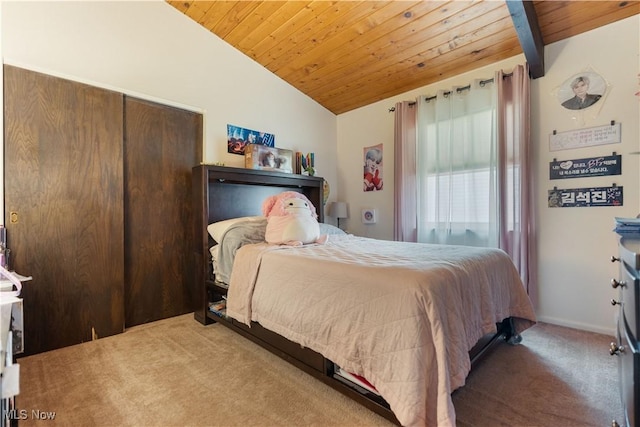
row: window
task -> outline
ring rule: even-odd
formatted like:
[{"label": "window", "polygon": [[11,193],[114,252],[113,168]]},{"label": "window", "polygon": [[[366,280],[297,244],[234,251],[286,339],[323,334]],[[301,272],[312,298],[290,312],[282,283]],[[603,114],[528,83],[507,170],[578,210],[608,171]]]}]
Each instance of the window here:
[{"label": "window", "polygon": [[495,111],[492,92],[489,88],[469,91],[451,91],[450,96],[439,96],[419,108],[417,160],[418,188],[418,241],[433,243],[460,244],[476,246],[497,246],[496,218],[497,214],[496,192],[497,184],[496,168]]}]

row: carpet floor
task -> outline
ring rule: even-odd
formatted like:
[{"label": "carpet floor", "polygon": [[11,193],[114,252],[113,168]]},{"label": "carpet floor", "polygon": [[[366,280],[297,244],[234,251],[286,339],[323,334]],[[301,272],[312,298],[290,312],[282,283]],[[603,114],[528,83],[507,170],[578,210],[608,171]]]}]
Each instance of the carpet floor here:
[{"label": "carpet floor", "polygon": [[[221,325],[202,326],[189,314],[134,327],[119,335],[18,359],[21,369],[21,391],[17,401],[21,425],[116,426],[391,426],[389,422],[279,358]],[[482,359],[469,376],[466,385],[452,394],[459,427],[503,426],[528,427],[557,425],[582,427],[611,425],[613,419],[622,420],[616,357],[609,356],[608,349],[612,337],[541,323],[523,333],[523,343],[517,346],[501,344]]]}]

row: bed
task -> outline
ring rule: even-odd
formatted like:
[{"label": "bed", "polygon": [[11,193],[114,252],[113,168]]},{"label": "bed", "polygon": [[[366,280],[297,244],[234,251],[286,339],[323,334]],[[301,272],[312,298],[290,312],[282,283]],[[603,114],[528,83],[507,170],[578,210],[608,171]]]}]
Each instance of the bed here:
[{"label": "bed", "polygon": [[[197,212],[194,228],[198,243],[194,251],[199,279],[196,291],[200,295],[195,318],[204,324],[218,322],[237,331],[399,425],[455,425],[455,413],[450,393],[462,386],[475,361],[495,343],[502,339],[519,342],[520,332],[535,323],[535,315],[513,264],[502,250],[394,242],[351,236],[327,225],[321,230],[330,234],[327,243],[290,247],[265,244],[256,231],[266,223],[259,217],[262,200],[270,195],[292,190],[305,194],[316,205],[322,223],[322,178],[204,165],[193,169],[194,204]],[[211,232],[212,225],[235,218],[222,235]],[[213,313],[208,307],[225,296],[226,310]],[[215,272],[212,263],[213,249],[217,250]],[[223,264],[232,265],[229,274],[223,271]],[[225,280],[216,280],[216,270]]]}]

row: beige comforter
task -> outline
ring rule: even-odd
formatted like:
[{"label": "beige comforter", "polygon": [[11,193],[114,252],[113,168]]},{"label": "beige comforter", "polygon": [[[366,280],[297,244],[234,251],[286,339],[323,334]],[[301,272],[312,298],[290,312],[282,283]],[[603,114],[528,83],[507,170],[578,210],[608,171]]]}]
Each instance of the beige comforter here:
[{"label": "beige comforter", "polygon": [[227,314],[248,325],[252,320],[289,339],[322,354],[346,370],[367,378],[386,400],[403,426],[455,426],[455,413],[450,393],[463,385],[470,370],[469,351],[482,335],[496,331],[496,323],[510,316],[516,317],[516,327],[520,332],[535,323],[534,312],[515,268],[505,252],[494,249],[419,244],[377,240],[348,236],[331,236],[328,244],[291,247],[262,244],[245,245],[236,253],[228,297]]}]

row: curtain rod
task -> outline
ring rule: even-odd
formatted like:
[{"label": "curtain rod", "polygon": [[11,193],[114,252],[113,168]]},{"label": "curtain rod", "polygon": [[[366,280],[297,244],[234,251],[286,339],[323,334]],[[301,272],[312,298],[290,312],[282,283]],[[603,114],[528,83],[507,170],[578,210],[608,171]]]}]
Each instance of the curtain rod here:
[{"label": "curtain rod", "polygon": [[[494,78],[488,78],[490,79],[480,80],[479,84],[482,88],[488,83],[492,83],[494,80]],[[465,86],[457,88],[456,91],[457,93],[461,93],[462,91],[471,89],[471,85],[469,84]],[[437,98],[437,96],[430,97],[426,97],[425,100],[427,102]],[[513,73],[504,73],[503,78],[512,76]],[[452,91],[447,91],[443,93],[445,97],[449,95]],[[395,111],[395,107],[391,107],[388,111],[393,113]],[[409,105],[414,105],[416,102],[410,102]]]}]

